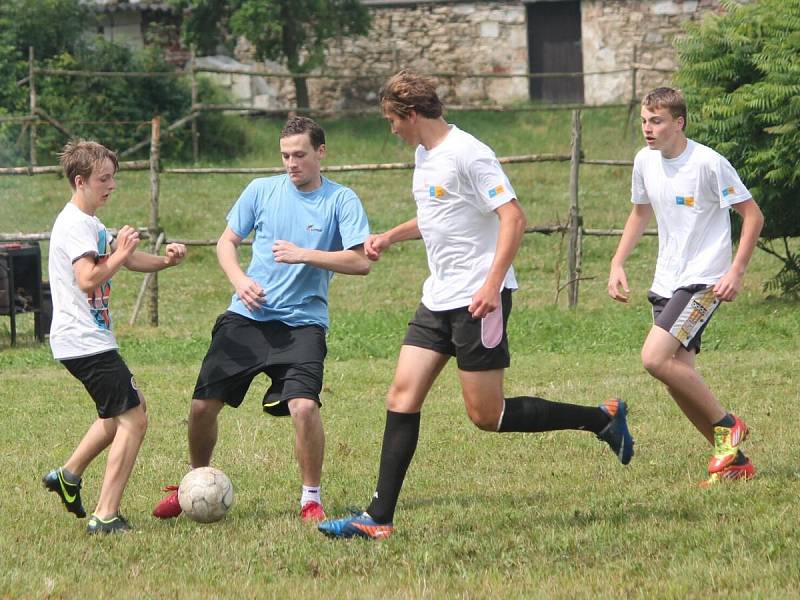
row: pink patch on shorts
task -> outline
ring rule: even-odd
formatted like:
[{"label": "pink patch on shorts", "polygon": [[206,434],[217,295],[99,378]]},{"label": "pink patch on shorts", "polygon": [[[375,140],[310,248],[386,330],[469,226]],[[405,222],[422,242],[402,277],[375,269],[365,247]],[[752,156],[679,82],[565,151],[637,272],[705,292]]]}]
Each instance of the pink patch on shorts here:
[{"label": "pink patch on shorts", "polygon": [[500,302],[497,308],[481,320],[481,339],[482,345],[488,349],[496,348],[500,343],[503,336],[503,319],[502,302]]}]

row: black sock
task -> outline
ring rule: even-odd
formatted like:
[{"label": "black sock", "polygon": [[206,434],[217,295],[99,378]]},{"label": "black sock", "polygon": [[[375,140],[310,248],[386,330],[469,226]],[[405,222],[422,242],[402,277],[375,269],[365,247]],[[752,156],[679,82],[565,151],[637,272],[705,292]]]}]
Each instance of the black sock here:
[{"label": "black sock", "polygon": [[726,413],[725,417],[712,425],[715,427],[724,427],[728,428],[732,427],[735,423],[735,419],[730,413]]},{"label": "black sock", "polygon": [[498,432],[539,432],[569,429],[585,430],[598,433],[604,429],[610,420],[609,415],[598,407],[592,407],[563,403],[553,402],[536,397],[514,397],[505,399],[505,407]]},{"label": "black sock", "polygon": [[747,458],[741,450],[737,450],[737,454],[732,464],[737,466],[745,464],[747,460]]},{"label": "black sock", "polygon": [[377,487],[371,503],[366,512],[379,524],[392,523],[394,513],[405,475],[415,452],[419,435],[421,413],[402,413],[387,411],[387,415],[383,441]]}]

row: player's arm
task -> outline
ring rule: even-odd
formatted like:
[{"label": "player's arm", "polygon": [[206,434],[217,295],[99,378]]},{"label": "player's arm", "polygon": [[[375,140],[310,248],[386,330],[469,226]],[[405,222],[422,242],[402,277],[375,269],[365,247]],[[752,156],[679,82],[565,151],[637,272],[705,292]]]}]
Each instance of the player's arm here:
[{"label": "player's arm", "polygon": [[264,290],[257,282],[248,277],[239,265],[237,248],[244,239],[227,226],[217,242],[216,250],[219,264],[233,286],[238,298],[252,311],[257,310],[265,303],[266,299]]},{"label": "player's arm", "polygon": [[125,263],[125,267],[130,270],[138,272],[156,272],[172,266],[178,265],[184,258],[186,254],[186,249],[185,245],[176,243],[170,243],[166,247],[164,256],[161,256],[138,251],[133,252]]},{"label": "player's arm", "polygon": [[370,263],[366,256],[363,245],[359,245],[350,249],[335,251],[326,251],[314,249],[301,248],[290,242],[283,240],[276,240],[273,245],[272,250],[275,261],[279,263],[296,264],[305,264],[339,273],[353,275],[367,275],[370,270]]},{"label": "player's arm", "polygon": [[474,294],[468,310],[474,318],[483,318],[499,306],[500,293],[507,273],[521,245],[527,223],[526,217],[516,198],[498,207],[495,211],[499,218],[499,226],[497,243],[494,257],[485,281],[481,288]]},{"label": "player's arm", "polygon": [[743,202],[734,204],[733,207],[743,220],[738,248],[730,269],[714,286],[714,293],[721,301],[733,301],[741,289],[744,276],[748,265],[758,241],[764,222],[763,214],[754,200],[751,198]]},{"label": "player's arm", "polygon": [[611,261],[609,279],[607,287],[608,293],[612,299],[625,303],[629,300],[629,289],[626,275],[624,269],[624,263],[641,238],[654,213],[652,205],[648,203],[634,205],[624,227],[621,238],[614,256]]},{"label": "player's arm", "polygon": [[73,269],[78,287],[85,293],[90,293],[99,286],[110,279],[126,262],[135,251],[139,241],[139,233],[131,227],[126,225],[118,231],[115,247],[106,261],[98,262],[95,255],[81,257],[73,263]]},{"label": "player's arm", "polygon": [[417,219],[415,218],[398,225],[384,233],[370,235],[364,245],[365,254],[368,259],[373,261],[377,261],[382,253],[395,243],[415,239],[421,239],[421,233],[418,226]]}]

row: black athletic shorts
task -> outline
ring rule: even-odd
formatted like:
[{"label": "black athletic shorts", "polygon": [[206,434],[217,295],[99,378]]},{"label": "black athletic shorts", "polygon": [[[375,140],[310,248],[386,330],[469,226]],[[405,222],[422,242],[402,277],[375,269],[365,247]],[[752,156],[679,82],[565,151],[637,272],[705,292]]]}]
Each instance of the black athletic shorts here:
[{"label": "black athletic shorts", "polygon": [[133,376],[116,349],[91,356],[67,359],[61,361],[70,373],[83,384],[96,405],[98,416],[104,419],[118,416],[139,405],[140,400]]},{"label": "black athletic shorts", "polygon": [[703,284],[697,284],[676,289],[671,298],[665,298],[655,294],[651,290],[648,294],[648,299],[652,305],[653,320],[654,324],[668,332],[681,342],[688,351],[694,349],[699,355],[701,344],[701,335],[719,305],[719,301],[713,293],[713,285]]},{"label": "black athletic shorts", "polygon": [[262,400],[263,411],[275,416],[289,416],[287,401],[296,398],[306,398],[314,400],[321,406],[320,395],[323,379],[324,361],[327,351],[324,328],[317,325],[293,327],[278,321],[258,321],[227,311],[218,317],[212,330],[212,340],[200,370],[193,395],[194,399],[217,399],[232,407],[238,407],[243,400],[254,377],[264,372],[272,381]]},{"label": "black athletic shorts", "polygon": [[482,371],[510,367],[510,356],[506,328],[512,305],[512,293],[510,289],[504,289],[501,294],[501,305],[495,313],[483,319],[474,319],[465,307],[444,311],[432,311],[421,304],[409,324],[403,344],[425,348],[440,353],[456,357],[458,368],[465,371]]}]

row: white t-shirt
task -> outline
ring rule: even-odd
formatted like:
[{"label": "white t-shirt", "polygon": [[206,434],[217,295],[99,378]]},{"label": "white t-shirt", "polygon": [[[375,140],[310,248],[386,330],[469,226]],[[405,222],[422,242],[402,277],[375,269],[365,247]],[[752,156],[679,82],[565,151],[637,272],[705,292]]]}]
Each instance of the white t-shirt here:
[{"label": "white t-shirt", "polygon": [[657,220],[659,243],[659,251],[653,283],[651,289],[657,295],[670,298],[676,288],[696,284],[714,284],[729,270],[732,260],[731,228],[729,210],[731,205],[751,199],[751,195],[740,179],[736,171],[724,157],[707,146],[688,140],[687,147],[679,156],[672,159],[664,159],[660,151],[643,148],[635,157],[632,179],[632,202],[636,204],[651,204]]},{"label": "white t-shirt", "polygon": [[[499,227],[499,218],[494,210],[517,197],[493,152],[493,150],[469,134],[450,124],[450,131],[442,142],[430,151],[419,145],[416,151],[412,193],[417,205],[417,221],[426,248],[430,273],[423,286],[422,302],[429,310],[440,311],[468,306],[477,290],[484,284],[495,254]],[[509,267],[503,286],[512,290],[517,288],[513,267]]]},{"label": "white t-shirt", "polygon": [[53,316],[50,333],[50,343],[54,358],[60,360],[88,356],[119,348],[111,329],[111,319],[108,304],[112,280],[105,282],[88,294],[80,290],[76,280],[73,265],[75,261],[84,256],[93,256],[100,262],[107,260],[110,250],[110,238],[104,226],[97,217],[84,213],[70,201],[56,218],[51,234],[49,252],[49,274],[53,306]]}]

